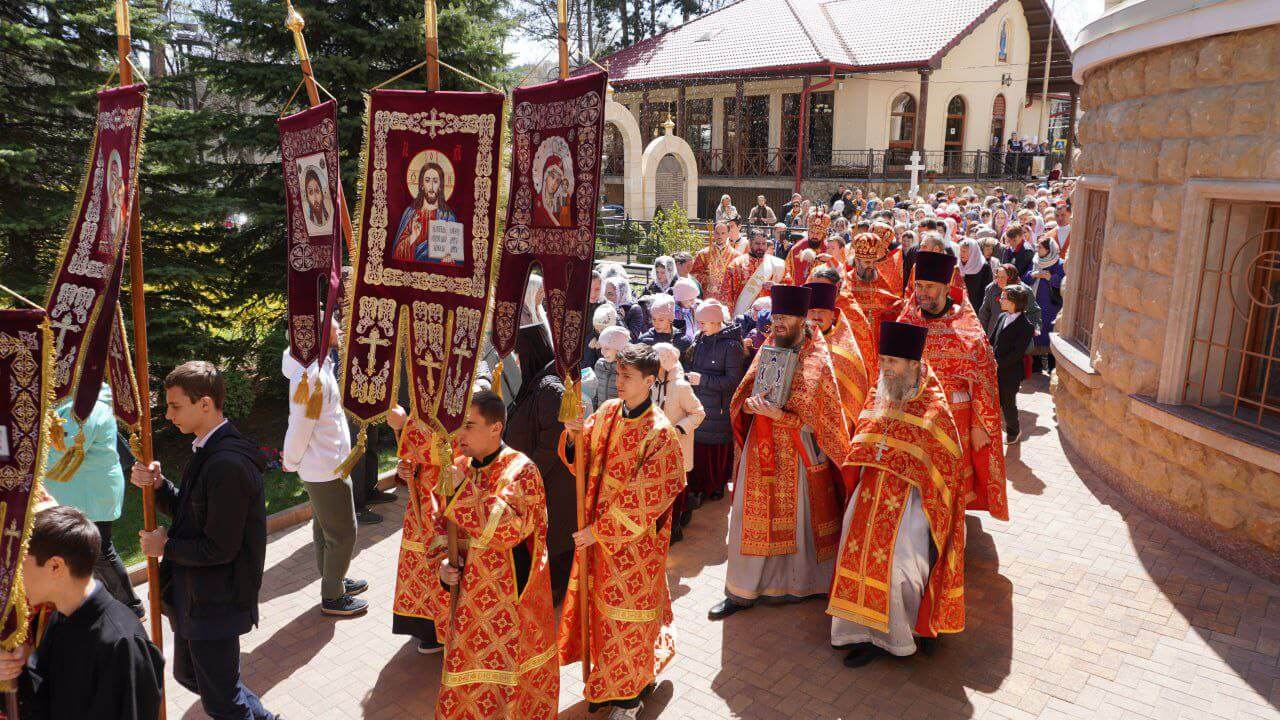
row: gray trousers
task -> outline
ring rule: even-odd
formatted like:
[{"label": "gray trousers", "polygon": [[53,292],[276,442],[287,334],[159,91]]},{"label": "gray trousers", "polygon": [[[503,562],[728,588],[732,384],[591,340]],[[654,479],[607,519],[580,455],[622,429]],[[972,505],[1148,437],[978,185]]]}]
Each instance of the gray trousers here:
[{"label": "gray trousers", "polygon": [[335,600],[343,594],[343,582],[352,558],[356,537],[356,523],[351,479],[344,479],[317,483],[303,482],[311,502],[313,514],[312,528],[318,569],[321,575],[321,594],[323,600]]}]

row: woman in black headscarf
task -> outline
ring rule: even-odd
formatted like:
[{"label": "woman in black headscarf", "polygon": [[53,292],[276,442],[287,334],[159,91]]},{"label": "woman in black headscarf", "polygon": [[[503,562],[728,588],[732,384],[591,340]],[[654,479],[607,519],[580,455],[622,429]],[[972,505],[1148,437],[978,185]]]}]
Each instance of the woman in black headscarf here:
[{"label": "woman in black headscarf", "polygon": [[574,547],[571,534],[577,529],[576,512],[576,485],[572,472],[558,457],[557,449],[563,426],[558,416],[565,388],[562,378],[557,375],[551,343],[543,324],[521,326],[516,341],[516,353],[522,372],[521,387],[509,409],[504,439],[509,446],[527,455],[539,469],[546,493],[548,514],[548,530],[547,541],[553,597],[557,604],[563,596],[568,582]]}]

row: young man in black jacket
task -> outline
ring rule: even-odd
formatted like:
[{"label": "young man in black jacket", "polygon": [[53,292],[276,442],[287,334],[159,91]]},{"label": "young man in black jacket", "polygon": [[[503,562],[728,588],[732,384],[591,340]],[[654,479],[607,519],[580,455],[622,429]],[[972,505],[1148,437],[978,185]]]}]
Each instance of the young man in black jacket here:
[{"label": "young man in black jacket", "polygon": [[81,511],[69,506],[56,506],[36,513],[22,570],[29,606],[48,604],[56,608],[38,645],[28,659],[29,646],[22,645],[11,651],[0,651],[0,680],[17,680],[20,713],[24,720],[75,720],[98,718],[117,720],[156,720],[160,709],[164,657],[148,639],[134,612],[115,599],[92,574],[101,546],[98,529]]},{"label": "young man in black jacket", "polygon": [[1024,373],[1023,359],[1035,331],[1024,313],[1030,298],[1030,290],[1024,285],[1009,284],[1003,289],[1000,300],[1002,312],[996,321],[990,337],[997,363],[998,394],[1005,423],[1007,445],[1015,443],[1020,439],[1020,428],[1016,403],[1016,399]]},{"label": "young man in black jacket", "polygon": [[266,540],[266,511],[261,474],[266,462],[255,446],[223,417],[224,383],[217,368],[205,361],[190,361],[173,370],[164,381],[167,407],[166,418],[185,434],[194,435],[193,456],[184,471],[180,489],[162,476],[159,462],[134,464],[131,482],[140,487],[153,486],[159,506],[173,519],[170,527],[140,533],[143,554],[161,558],[160,575],[164,609],[174,630],[173,675],[180,684],[200,695],[205,712],[216,720],[273,720],[256,695],[241,683],[239,637],[258,624],[258,602],[264,567]]}]

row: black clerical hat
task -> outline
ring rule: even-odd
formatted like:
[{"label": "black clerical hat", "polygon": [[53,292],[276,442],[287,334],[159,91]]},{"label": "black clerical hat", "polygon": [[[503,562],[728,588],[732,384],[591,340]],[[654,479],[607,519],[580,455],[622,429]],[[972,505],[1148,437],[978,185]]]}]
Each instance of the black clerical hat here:
[{"label": "black clerical hat", "polygon": [[833,283],[819,282],[812,282],[804,285],[811,290],[809,308],[811,309],[830,310],[836,310],[837,287]]},{"label": "black clerical hat", "polygon": [[915,276],[917,280],[934,282],[944,284],[950,284],[957,261],[956,257],[949,253],[941,253],[921,250],[917,252],[915,263]]},{"label": "black clerical hat", "polygon": [[771,312],[775,315],[789,315],[802,317],[806,316],[810,307],[811,297],[811,289],[805,286],[783,285],[774,285],[770,293],[772,304]]},{"label": "black clerical hat", "polygon": [[881,321],[879,333],[879,355],[888,356],[917,361],[921,360],[927,337],[927,329],[921,326],[893,321]]}]

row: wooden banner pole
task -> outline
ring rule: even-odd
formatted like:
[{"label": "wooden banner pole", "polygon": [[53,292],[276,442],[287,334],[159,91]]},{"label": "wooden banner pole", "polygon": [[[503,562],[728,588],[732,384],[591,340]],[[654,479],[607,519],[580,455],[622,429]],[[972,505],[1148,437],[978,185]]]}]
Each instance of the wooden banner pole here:
[{"label": "wooden banner pole", "polygon": [[440,90],[439,64],[439,44],[437,22],[437,10],[435,0],[424,0],[424,18],[427,80],[428,90],[434,91]]},{"label": "wooden banner pole", "polygon": [[[296,50],[298,54],[309,105],[313,107],[319,105],[321,101],[304,35],[305,21],[292,5],[291,0],[285,0],[286,12],[286,26],[292,33]],[[355,253],[353,228],[343,189],[339,183],[338,192],[338,203],[340,224],[349,255],[354,259]]]},{"label": "wooden banner pole", "polygon": [[[588,610],[590,599],[590,571],[589,552],[584,550],[580,552],[577,592],[583,677],[584,683],[588,681],[591,670],[590,633],[590,614]],[[573,467],[576,485],[578,526],[580,531],[587,527],[586,510],[586,486],[585,451],[582,432],[573,433],[575,453]],[[569,62],[566,0],[557,0],[558,51],[559,55],[559,76],[561,80],[569,78]],[[567,390],[580,387],[578,378],[568,378],[574,382],[565,382]],[[580,390],[576,399],[579,418],[584,414]]]},{"label": "wooden banner pole", "polygon": [[[128,254],[130,265],[130,283],[134,344],[134,366],[140,395],[139,410],[139,433],[142,456],[135,459],[148,468],[154,459],[151,420],[151,406],[142,245],[140,226],[140,183],[136,176],[130,217]],[[131,49],[131,36],[128,0],[116,0],[117,46],[119,66],[119,79],[121,87],[133,84],[133,67],[129,60]],[[148,587],[150,634],[153,643],[163,651],[161,591],[158,575],[158,560],[148,556],[146,563]],[[157,526],[154,488],[145,486],[142,490],[143,512],[143,530],[154,531]],[[163,720],[167,714],[162,696],[159,717]]]}]

